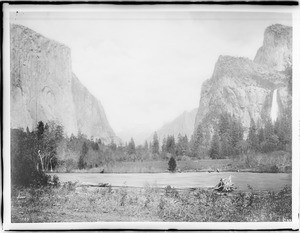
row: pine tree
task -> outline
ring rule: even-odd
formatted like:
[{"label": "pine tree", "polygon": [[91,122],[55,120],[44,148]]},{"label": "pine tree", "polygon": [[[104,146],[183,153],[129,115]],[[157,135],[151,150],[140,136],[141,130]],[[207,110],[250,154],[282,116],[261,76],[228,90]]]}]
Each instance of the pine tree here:
[{"label": "pine tree", "polygon": [[219,145],[220,147],[219,158],[223,158],[230,157],[232,154],[233,149],[232,146],[232,140],[230,132],[231,131],[232,121],[231,117],[228,113],[224,113],[220,115],[220,118],[218,126],[219,139],[220,141]]},{"label": "pine tree", "polygon": [[41,121],[38,122],[37,131],[37,137],[40,142],[43,138],[44,128],[44,123]]},{"label": "pine tree", "polygon": [[148,152],[149,147],[148,144],[147,139],[144,144],[144,151]]},{"label": "pine tree", "polygon": [[176,162],[173,156],[172,156],[169,161],[168,163],[169,169],[169,171],[174,172],[176,170],[176,166],[177,166]]},{"label": "pine tree", "polygon": [[152,149],[152,153],[155,154],[159,154],[159,142],[157,132],[155,132],[153,136]]},{"label": "pine tree", "polygon": [[129,155],[136,154],[135,142],[134,141],[132,137],[130,141],[131,142],[129,142],[127,147],[127,151]]},{"label": "pine tree", "polygon": [[164,137],[162,143],[161,150],[164,154],[166,151],[166,147],[167,139]]},{"label": "pine tree", "polygon": [[166,152],[171,153],[169,154],[175,155],[175,139],[173,135],[171,137],[170,134],[167,138],[166,147]]},{"label": "pine tree", "polygon": [[221,158],[220,157],[220,152],[219,137],[217,132],[215,132],[212,138],[211,145],[209,152],[209,154],[210,158],[215,159]]},{"label": "pine tree", "polygon": [[259,137],[255,123],[253,119],[251,119],[247,141],[249,145],[251,150],[255,152],[259,150]]},{"label": "pine tree", "polygon": [[[109,147],[111,150],[115,152],[117,148],[117,146],[113,139],[112,139],[110,144]],[[127,148],[127,145],[126,146]]]},{"label": "pine tree", "polygon": [[265,134],[265,132],[264,128],[260,128],[258,134],[258,136],[260,148],[261,151],[261,145],[266,139]]},{"label": "pine tree", "polygon": [[176,145],[176,155],[179,156],[184,156],[188,154],[189,146],[188,139],[186,135],[183,138],[180,133],[178,136],[178,137]]},{"label": "pine tree", "polygon": [[244,132],[243,127],[240,120],[238,120],[234,115],[232,118],[231,116],[230,132],[231,146],[230,150],[231,150],[232,157],[234,157],[239,154],[240,148],[239,148],[243,140],[243,136]]},{"label": "pine tree", "polygon": [[84,160],[85,160],[85,156],[86,156],[88,152],[88,148],[86,142],[84,142],[82,146],[82,148],[78,163],[78,168],[80,169],[84,169],[86,164]]},{"label": "pine tree", "polygon": [[265,140],[262,144],[262,152],[266,153],[271,152],[276,150],[279,142],[278,136],[276,135],[274,130],[274,126],[272,123],[271,119],[268,118],[266,121],[264,130],[265,134]]},{"label": "pine tree", "polygon": [[201,124],[200,123],[197,127],[197,129],[193,136],[191,140],[191,155],[194,157],[201,157],[199,156],[204,153],[200,153],[202,152],[204,144],[204,138],[203,129]]}]

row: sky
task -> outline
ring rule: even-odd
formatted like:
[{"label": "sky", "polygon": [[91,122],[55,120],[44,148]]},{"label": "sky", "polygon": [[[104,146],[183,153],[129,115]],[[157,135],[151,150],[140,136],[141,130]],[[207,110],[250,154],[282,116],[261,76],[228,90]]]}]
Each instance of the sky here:
[{"label": "sky", "polygon": [[146,132],[153,132],[185,111],[189,111],[199,106],[202,81],[211,78],[215,63],[220,55],[227,55],[254,58],[257,51],[263,42],[263,34],[266,27],[272,24],[279,23],[291,26],[292,22],[290,14],[268,13],[198,12],[144,11],[76,12],[31,12],[18,10],[18,13],[11,13],[10,22],[26,26],[47,37],[67,45],[71,49],[72,65],[73,71],[79,79],[102,104],[105,110],[109,122],[116,134],[133,131]]}]

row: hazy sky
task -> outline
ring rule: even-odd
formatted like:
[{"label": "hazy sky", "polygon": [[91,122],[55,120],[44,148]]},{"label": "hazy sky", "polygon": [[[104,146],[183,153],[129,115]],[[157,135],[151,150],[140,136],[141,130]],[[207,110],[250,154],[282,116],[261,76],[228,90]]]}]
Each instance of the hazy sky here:
[{"label": "hazy sky", "polygon": [[244,56],[253,59],[257,50],[262,45],[264,29],[268,26],[277,22],[290,26],[292,22],[290,15],[284,14],[257,13],[218,13],[184,12],[89,12],[55,12],[20,12],[11,14],[11,22],[24,25],[51,39],[61,42],[71,48],[72,62],[72,67],[75,74],[94,96],[101,100],[110,124],[117,134],[123,131],[129,131],[133,129],[141,131],[154,131],[186,110],[190,110],[198,106],[200,98],[201,85],[204,80],[211,77],[215,63],[220,55]]}]

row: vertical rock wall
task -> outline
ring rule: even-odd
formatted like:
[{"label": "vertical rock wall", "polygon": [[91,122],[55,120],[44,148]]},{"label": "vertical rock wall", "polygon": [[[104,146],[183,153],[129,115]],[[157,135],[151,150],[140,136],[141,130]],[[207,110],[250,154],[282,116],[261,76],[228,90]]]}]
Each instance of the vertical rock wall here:
[{"label": "vertical rock wall", "polygon": [[28,28],[20,25],[11,25],[10,30],[10,58],[11,80],[10,100],[11,106],[11,128],[26,128],[33,129],[39,121],[47,122],[52,120],[63,125],[64,131],[68,134],[77,134],[79,130],[89,137],[93,137],[108,141],[115,136],[107,120],[103,109],[100,103],[87,90],[72,73],[70,49],[66,46],[53,40],[50,40]]}]

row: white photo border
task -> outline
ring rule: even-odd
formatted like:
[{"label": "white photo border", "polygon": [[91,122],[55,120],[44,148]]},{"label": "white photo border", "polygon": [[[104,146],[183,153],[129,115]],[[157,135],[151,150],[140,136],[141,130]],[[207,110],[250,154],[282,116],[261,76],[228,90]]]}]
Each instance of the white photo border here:
[{"label": "white photo border", "polygon": [[[300,175],[299,171],[300,165],[299,161],[300,153],[300,124],[299,120],[300,112],[300,73],[298,64],[300,64],[300,27],[300,12],[298,6],[278,6],[220,5],[137,5],[133,6],[127,5],[98,4],[94,5],[90,4],[78,5],[74,4],[68,5],[14,5],[4,4],[3,10],[4,16],[3,65],[3,90],[4,94],[3,105],[3,165],[4,169],[3,174],[3,180],[4,184],[3,188],[4,208],[4,230],[68,230],[91,229],[182,229],[198,229],[206,230],[217,229],[221,230],[236,229],[299,229],[299,181]],[[11,187],[10,170],[11,166],[10,161],[10,49],[9,14],[18,10],[34,12],[46,11],[63,12],[70,12],[74,11],[79,12],[93,12],[134,11],[173,11],[178,12],[182,11],[205,12],[254,12],[291,13],[293,17],[293,65],[293,90],[292,115],[293,126],[292,167],[292,222],[203,222],[199,223],[177,222],[76,222],[54,223],[11,223]]]}]

